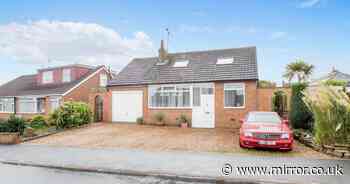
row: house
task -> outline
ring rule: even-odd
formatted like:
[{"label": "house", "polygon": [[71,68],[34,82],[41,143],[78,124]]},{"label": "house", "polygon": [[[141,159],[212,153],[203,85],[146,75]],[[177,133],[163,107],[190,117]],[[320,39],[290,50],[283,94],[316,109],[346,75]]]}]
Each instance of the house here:
[{"label": "house", "polygon": [[14,114],[22,116],[26,118],[30,118],[34,115],[43,114],[47,114],[58,107],[62,103],[66,101],[80,101],[88,103],[89,101],[89,95],[94,88],[105,87],[110,77],[108,70],[103,66],[96,67],[77,64],[63,66],[39,69],[35,75],[27,75],[21,76],[1,86],[0,87],[0,118],[7,118],[10,114]]},{"label": "house", "polygon": [[117,75],[116,79],[109,81],[108,86],[110,106],[105,108],[105,112],[109,114],[108,121],[121,123],[128,122],[136,122],[136,118],[143,117],[146,123],[154,122],[154,115],[160,112],[165,114],[167,124],[172,125],[176,125],[176,118],[183,114],[191,118],[192,123],[192,127],[204,128],[225,127],[230,127],[239,126],[239,119],[244,117],[247,112],[258,109],[258,92],[257,88],[258,74],[256,47],[251,47],[227,49],[173,53],[167,53],[163,46],[162,41],[158,57],[142,58],[138,58],[134,59]]},{"label": "house", "polygon": [[331,72],[330,72],[326,75],[319,78],[311,81],[310,86],[317,86],[321,84],[326,81],[330,80],[343,81],[347,82],[346,91],[349,92],[350,92],[350,74],[345,73],[341,72],[338,70],[334,68],[333,68]]}]

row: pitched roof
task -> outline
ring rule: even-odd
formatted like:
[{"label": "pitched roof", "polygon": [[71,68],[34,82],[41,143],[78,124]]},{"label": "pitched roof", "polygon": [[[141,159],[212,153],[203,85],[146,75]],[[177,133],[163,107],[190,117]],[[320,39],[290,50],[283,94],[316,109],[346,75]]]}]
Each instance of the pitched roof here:
[{"label": "pitched roof", "polygon": [[1,86],[0,87],[0,96],[26,96],[30,95],[37,96],[35,95],[41,96],[57,94],[58,95],[62,95],[66,92],[72,88],[103,67],[104,66],[99,66],[89,70],[86,74],[79,79],[68,83],[41,85],[37,85],[36,80],[37,75],[27,75],[21,76]]},{"label": "pitched roof", "polygon": [[312,81],[311,83],[312,85],[316,85],[321,82],[323,81],[330,80],[341,80],[346,81],[348,82],[348,86],[350,86],[350,74],[345,73],[338,71],[340,70],[333,69],[332,71],[325,76],[322,77]]},{"label": "pitched roof", "polygon": [[[133,60],[117,75],[116,79],[110,81],[108,86],[123,85],[152,84],[171,83],[207,82],[213,81],[236,80],[258,80],[258,74],[256,52],[256,47],[246,47],[244,48],[223,49],[217,50],[200,51],[177,53],[169,54],[171,58],[167,64],[163,65],[156,65],[159,62],[158,57],[146,58],[138,58]],[[231,58],[233,57],[235,61],[231,64],[226,64],[220,65],[216,64],[218,58]],[[172,67],[177,60],[189,60],[187,67]]]}]

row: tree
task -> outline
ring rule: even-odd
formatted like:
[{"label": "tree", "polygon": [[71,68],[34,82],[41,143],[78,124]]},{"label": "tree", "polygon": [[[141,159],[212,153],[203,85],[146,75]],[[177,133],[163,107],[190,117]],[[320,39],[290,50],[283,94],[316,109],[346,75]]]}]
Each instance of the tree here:
[{"label": "tree", "polygon": [[313,65],[307,63],[300,59],[299,59],[294,62],[291,63],[286,66],[286,71],[284,75],[283,76],[288,79],[289,82],[291,82],[296,75],[297,78],[299,83],[302,82],[306,82],[306,81],[311,75],[313,71],[314,67]]},{"label": "tree", "polygon": [[291,120],[292,127],[297,129],[300,128],[308,130],[312,130],[312,122],[313,120],[312,113],[308,108],[304,102],[303,100],[304,94],[305,89],[307,88],[307,84],[305,83],[296,83],[291,86],[292,90],[292,92],[289,116],[290,122]]}]

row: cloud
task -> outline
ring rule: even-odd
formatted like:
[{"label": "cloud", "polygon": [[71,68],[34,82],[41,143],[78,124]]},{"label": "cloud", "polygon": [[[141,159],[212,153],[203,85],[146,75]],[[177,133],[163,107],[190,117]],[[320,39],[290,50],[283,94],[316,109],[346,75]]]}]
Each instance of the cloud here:
[{"label": "cloud", "polygon": [[321,3],[321,0],[303,0],[303,1],[299,3],[299,7],[302,8],[311,8],[316,6]]},{"label": "cloud", "polygon": [[288,33],[286,32],[278,31],[280,32],[275,32],[271,33],[270,38],[273,40],[275,40],[287,37]]},{"label": "cloud", "polygon": [[97,24],[76,22],[51,21],[43,20],[41,21],[29,22],[24,24],[18,23],[13,23],[0,25],[0,56],[12,58],[18,62],[25,63],[41,64],[46,63],[49,59],[58,64],[81,63],[95,65],[105,64],[119,69],[127,64],[132,57],[136,57],[153,55],[154,50],[152,41],[148,35],[142,31],[134,33],[132,37],[124,37],[114,30]]}]

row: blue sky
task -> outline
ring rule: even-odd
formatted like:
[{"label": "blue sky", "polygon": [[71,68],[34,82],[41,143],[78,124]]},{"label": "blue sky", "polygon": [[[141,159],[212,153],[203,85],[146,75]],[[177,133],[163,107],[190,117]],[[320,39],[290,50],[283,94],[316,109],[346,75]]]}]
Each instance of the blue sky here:
[{"label": "blue sky", "polygon": [[66,0],[48,1],[13,1],[1,2],[0,11],[0,60],[2,64],[0,78],[0,84],[21,75],[35,73],[36,69],[51,65],[57,65],[70,63],[103,64],[109,65],[118,71],[127,64],[131,57],[150,56],[156,54],[160,39],[164,38],[164,28],[169,28],[171,33],[169,48],[170,52],[253,46],[257,46],[260,79],[271,80],[281,82],[285,64],[300,58],[316,66],[314,78],[330,71],[333,66],[344,72],[350,73],[349,39],[350,27],[350,2],[345,0],[275,0],[267,1],[243,0],[211,1],[207,0],[195,1],[132,1],[106,0],[84,1],[80,0],[70,1]]}]

